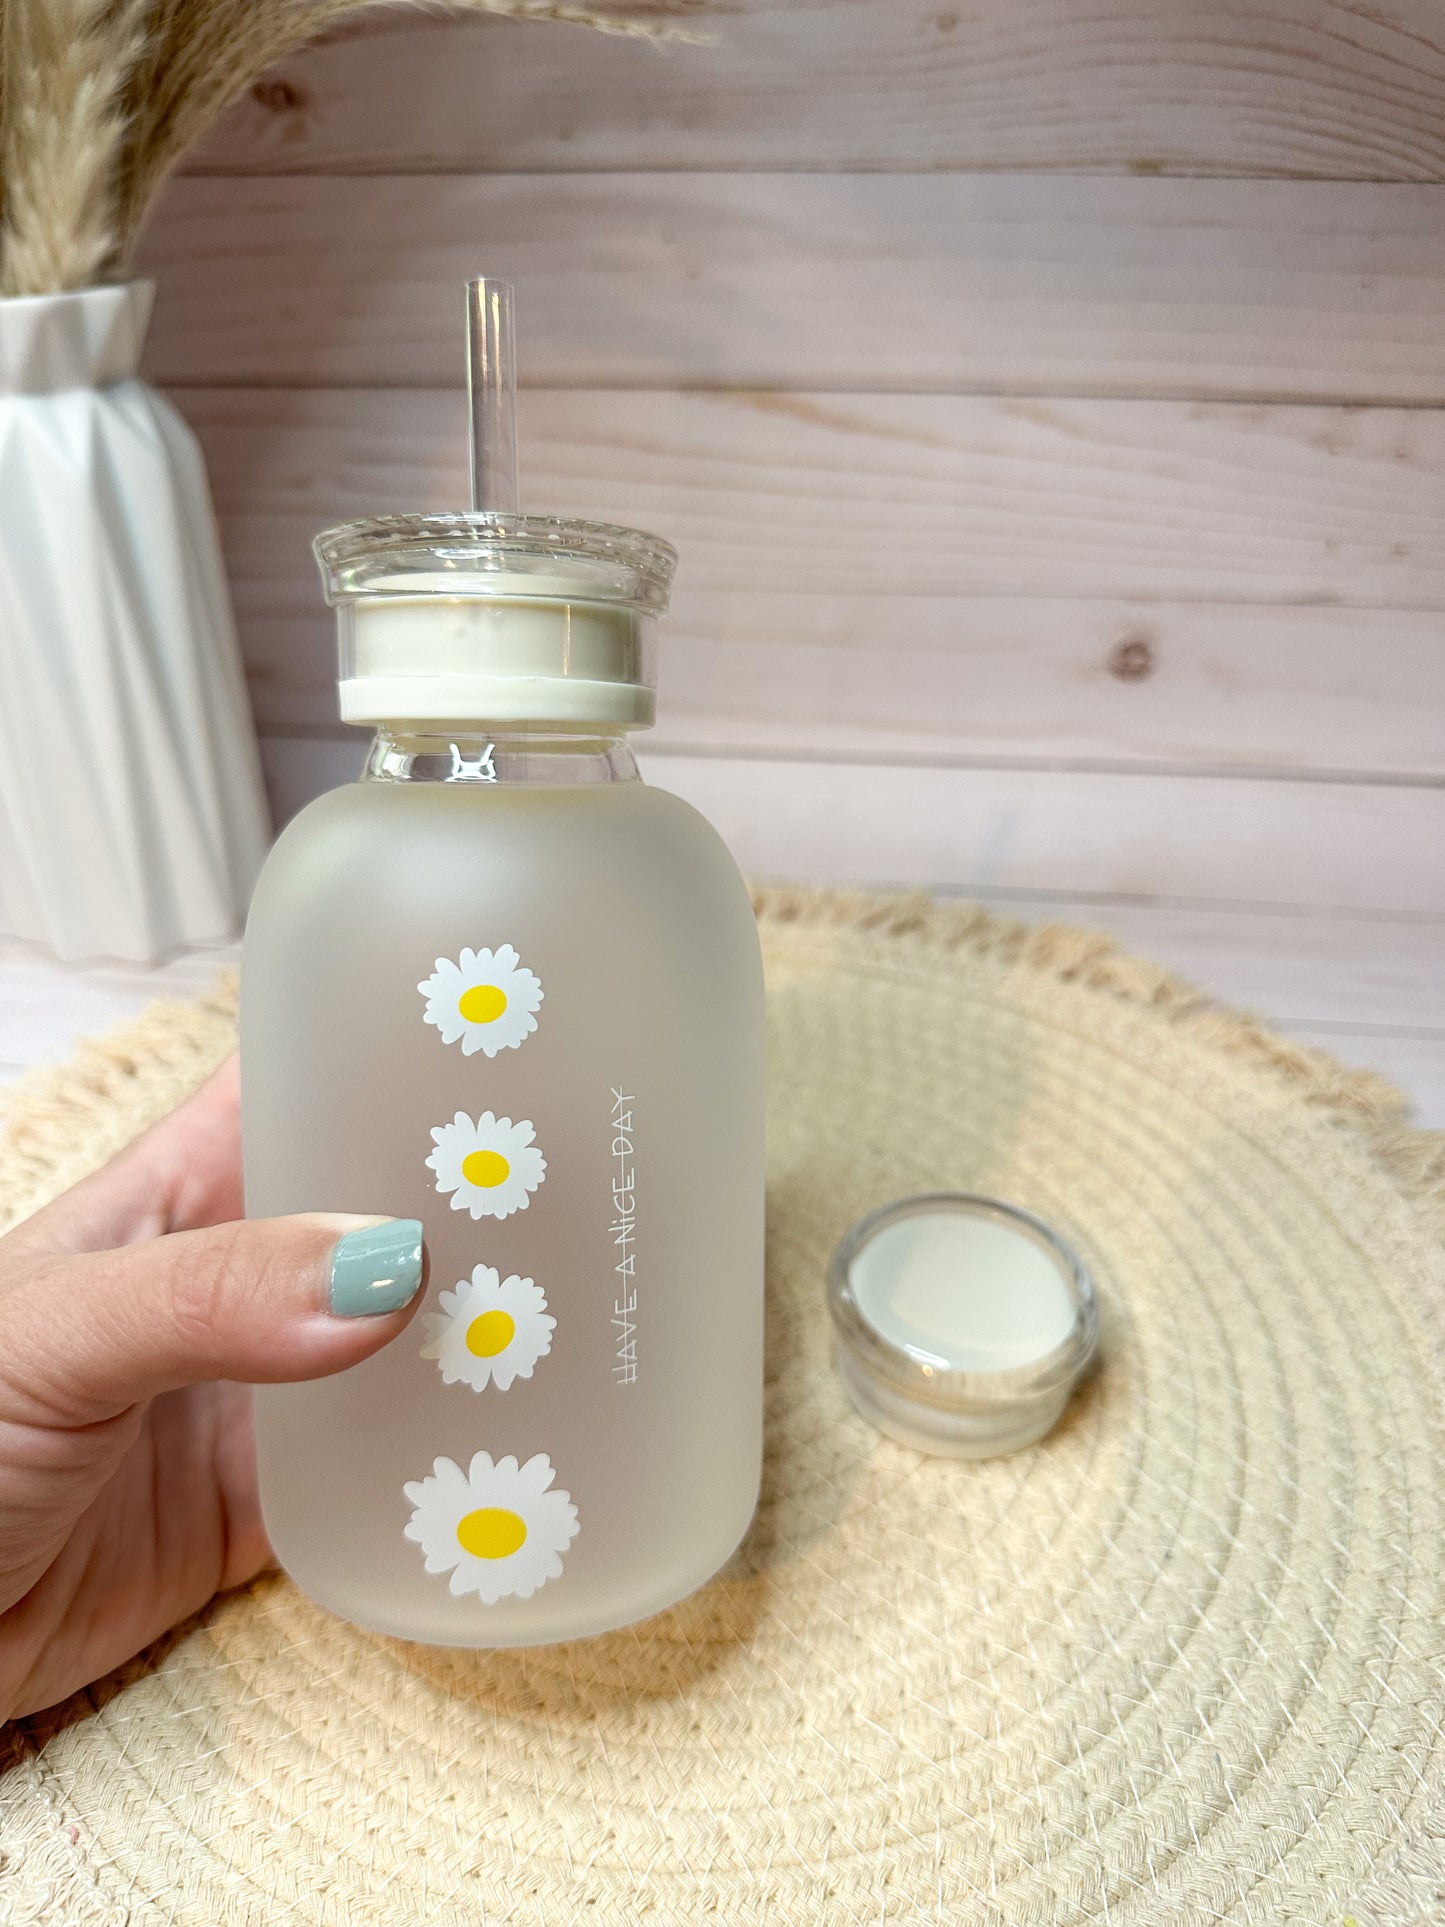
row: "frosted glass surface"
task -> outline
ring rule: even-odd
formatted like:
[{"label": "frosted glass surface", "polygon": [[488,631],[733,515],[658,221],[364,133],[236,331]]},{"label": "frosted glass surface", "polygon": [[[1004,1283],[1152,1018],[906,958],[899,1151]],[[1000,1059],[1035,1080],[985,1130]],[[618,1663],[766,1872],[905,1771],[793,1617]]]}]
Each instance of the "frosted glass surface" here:
[{"label": "frosted glass surface", "polygon": [[[762,981],[756,930],[742,882],[717,836],[686,804],[636,783],[575,787],[365,783],[320,799],[285,832],[259,884],[244,954],[242,1026],[247,1202],[252,1215],[333,1209],[421,1218],[432,1263],[426,1306],[407,1332],[374,1359],[329,1381],[257,1389],[257,1429],[264,1515],[279,1559],[311,1596],[362,1624],[416,1639],[490,1647],[591,1634],[662,1608],[704,1581],[737,1544],[755,1505],[761,1452],[763,1113]],[[450,1557],[469,1545],[478,1564],[452,1572],[493,1572],[534,1509],[537,1532],[519,1557],[527,1579],[562,1561],[528,1596],[456,1592],[404,1532],[413,1509],[403,1487],[426,1480],[439,1456],[465,1472],[478,1451],[522,1467],[544,1454],[566,1503],[504,1480],[489,1494],[431,1489],[424,1532]],[[453,1042],[428,1020],[419,986],[442,961],[505,945],[542,986],[540,1003],[511,977],[518,1043],[467,1052],[498,1005],[493,992],[452,996]],[[428,1355],[428,1319],[451,1318],[478,1264],[511,1281],[441,1355]],[[500,1151],[457,1139],[434,1172],[426,1160],[458,1115],[527,1125],[532,1141],[496,1136]],[[471,1215],[490,1196],[511,1206],[505,1215]],[[515,1335],[505,1372],[486,1363]]]},{"label": "frosted glass surface", "polygon": [[950,1370],[997,1371],[1023,1366],[1049,1353],[1067,1337],[1074,1319],[1074,1303],[1058,1264],[1043,1245],[1001,1220],[965,1212],[932,1212],[897,1220],[874,1235],[853,1259],[848,1278],[861,1313],[889,1340],[919,1350]]}]

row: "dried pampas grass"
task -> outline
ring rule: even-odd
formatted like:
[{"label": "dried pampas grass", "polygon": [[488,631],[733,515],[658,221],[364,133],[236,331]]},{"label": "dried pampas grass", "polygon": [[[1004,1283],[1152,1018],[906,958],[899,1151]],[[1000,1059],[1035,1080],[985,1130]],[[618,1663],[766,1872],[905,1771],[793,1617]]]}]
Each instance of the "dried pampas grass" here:
[{"label": "dried pampas grass", "polygon": [[[123,274],[143,220],[161,184],[183,154],[265,70],[340,21],[398,0],[0,0],[0,297],[76,289]],[[690,11],[703,0],[639,0],[635,5],[574,5],[565,0],[436,0],[432,10],[561,22],[650,39],[685,38],[669,16]]]},{"label": "dried pampas grass", "polygon": [[100,0],[48,0],[48,4],[14,5],[4,2],[4,111],[0,126],[0,187],[4,196],[3,236],[0,240],[0,294],[23,294],[84,286],[102,277],[114,251],[113,196],[106,190],[125,136],[125,117],[114,74],[131,71],[140,53],[142,5],[136,0],[115,7]]}]

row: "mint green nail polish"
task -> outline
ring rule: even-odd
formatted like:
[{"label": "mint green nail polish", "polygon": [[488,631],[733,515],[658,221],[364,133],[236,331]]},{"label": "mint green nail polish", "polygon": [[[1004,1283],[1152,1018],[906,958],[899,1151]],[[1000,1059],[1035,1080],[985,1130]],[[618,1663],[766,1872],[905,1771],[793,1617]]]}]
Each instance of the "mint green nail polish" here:
[{"label": "mint green nail polish", "polygon": [[416,1219],[397,1219],[357,1229],[345,1235],[333,1249],[329,1293],[330,1311],[340,1317],[376,1315],[397,1311],[410,1302],[421,1284],[423,1264],[423,1226]]}]

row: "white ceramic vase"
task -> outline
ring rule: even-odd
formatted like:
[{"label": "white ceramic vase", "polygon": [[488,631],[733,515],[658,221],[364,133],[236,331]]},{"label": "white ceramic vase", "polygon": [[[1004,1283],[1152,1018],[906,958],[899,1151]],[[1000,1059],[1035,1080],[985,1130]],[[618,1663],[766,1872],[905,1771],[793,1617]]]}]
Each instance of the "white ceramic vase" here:
[{"label": "white ceramic vase", "polygon": [[238,928],[270,834],[259,766],[204,464],[192,433],[169,403],[136,376],[154,290],[140,282],[59,295],[0,300],[0,898],[7,927],[69,960],[98,957],[151,960],[181,945],[226,937]]}]

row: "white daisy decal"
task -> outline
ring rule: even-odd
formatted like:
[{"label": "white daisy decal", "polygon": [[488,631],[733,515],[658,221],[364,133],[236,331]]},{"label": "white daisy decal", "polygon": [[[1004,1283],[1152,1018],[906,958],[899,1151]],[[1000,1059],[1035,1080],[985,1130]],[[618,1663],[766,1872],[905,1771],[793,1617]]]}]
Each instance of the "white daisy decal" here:
[{"label": "white daisy decal", "polygon": [[530,1378],[538,1360],[549,1352],[556,1320],[547,1313],[545,1293],[529,1278],[512,1275],[503,1280],[496,1269],[478,1263],[468,1280],[438,1294],[439,1313],[427,1315],[422,1357],[436,1359],[445,1384],[461,1382],[480,1392],[490,1383],[505,1392],[517,1378]]},{"label": "white daisy decal", "polygon": [[530,1196],[543,1182],[547,1163],[534,1143],[535,1132],[531,1122],[497,1118],[489,1110],[475,1121],[459,1110],[450,1124],[431,1129],[435,1148],[425,1161],[435,1174],[437,1192],[451,1194],[451,1209],[469,1211],[474,1220],[486,1217],[504,1218],[529,1206]]},{"label": "white daisy decal", "polygon": [[474,1592],[488,1605],[506,1597],[527,1598],[563,1571],[563,1556],[578,1530],[577,1510],[566,1491],[551,1489],[555,1473],[548,1456],[540,1453],[521,1465],[510,1455],[495,1463],[486,1451],[475,1453],[466,1473],[450,1458],[437,1457],[431,1477],[404,1485],[404,1494],[414,1509],[403,1534],[423,1548],[427,1573],[450,1572],[449,1590],[456,1596]]},{"label": "white daisy decal", "polygon": [[541,982],[532,971],[522,966],[515,948],[507,944],[496,950],[463,948],[457,962],[438,957],[433,975],[416,986],[426,1001],[424,1020],[437,1028],[447,1045],[461,1041],[465,1056],[481,1051],[491,1058],[503,1049],[516,1048],[537,1028],[536,1014],[544,995]]}]

